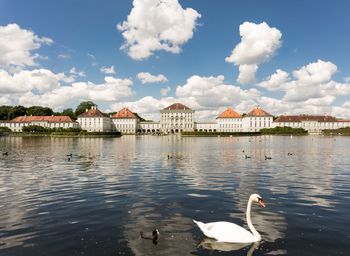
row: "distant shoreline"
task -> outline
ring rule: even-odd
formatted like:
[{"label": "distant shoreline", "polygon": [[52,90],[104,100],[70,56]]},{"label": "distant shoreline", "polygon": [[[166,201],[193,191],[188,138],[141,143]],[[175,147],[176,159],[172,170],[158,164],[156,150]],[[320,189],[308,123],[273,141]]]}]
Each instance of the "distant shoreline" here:
[{"label": "distant shoreline", "polygon": [[12,132],[11,133],[5,134],[2,136],[17,137],[48,137],[67,138],[87,138],[85,137],[91,138],[108,137],[112,138],[113,137],[119,137],[123,136],[119,133],[109,133],[111,134],[103,133],[99,134],[95,132],[95,133],[74,134],[68,134],[59,133],[61,134],[49,133],[26,133],[20,132],[16,133]]}]

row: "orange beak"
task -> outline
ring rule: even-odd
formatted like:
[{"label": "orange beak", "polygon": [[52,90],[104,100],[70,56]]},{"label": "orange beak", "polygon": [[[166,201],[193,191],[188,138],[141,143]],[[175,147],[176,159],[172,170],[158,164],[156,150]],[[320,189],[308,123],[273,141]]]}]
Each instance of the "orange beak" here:
[{"label": "orange beak", "polygon": [[258,202],[261,207],[265,208],[266,207],[262,199],[259,199]]}]

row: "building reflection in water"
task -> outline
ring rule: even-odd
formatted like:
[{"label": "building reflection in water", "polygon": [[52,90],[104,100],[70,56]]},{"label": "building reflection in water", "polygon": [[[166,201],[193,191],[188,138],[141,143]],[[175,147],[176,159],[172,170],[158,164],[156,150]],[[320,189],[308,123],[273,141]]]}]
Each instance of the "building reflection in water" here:
[{"label": "building reflection in water", "polygon": [[[346,170],[347,151],[339,149],[348,147],[347,141],[308,137],[280,137],[276,136],[211,138],[182,138],[178,136],[125,136],[114,139],[88,138],[84,139],[60,138],[32,138],[18,137],[0,138],[3,147],[10,155],[0,160],[0,232],[8,234],[0,240],[1,248],[28,245],[29,241],[36,237],[43,237],[51,231],[49,225],[45,231],[36,228],[46,221],[51,225],[51,205],[75,207],[91,200],[84,208],[88,213],[101,214],[99,221],[103,224],[103,214],[94,210],[92,197],[98,203],[116,210],[114,225],[119,225],[127,244],[135,255],[157,254],[162,255],[188,255],[197,249],[198,245],[209,250],[231,251],[237,249],[233,245],[221,244],[205,239],[192,222],[192,217],[205,222],[226,220],[247,228],[245,214],[248,198],[251,193],[257,193],[264,197],[267,207],[262,209],[254,205],[251,213],[253,224],[260,233],[265,245],[284,239],[288,228],[286,215],[301,214],[311,206],[315,206],[327,211],[334,210],[336,205],[340,203],[341,197],[334,197],[335,192],[340,186],[338,174],[340,165]],[[140,239],[139,231],[150,231],[157,227],[161,233],[157,246],[147,240]],[[66,221],[72,217],[69,210],[60,212]],[[273,248],[280,254],[287,254],[286,248]],[[241,248],[249,253],[257,247]],[[265,160],[264,155],[272,156],[272,160]],[[250,155],[251,159],[245,159],[244,154]],[[68,160],[66,155],[71,153],[72,157]],[[295,208],[296,212],[285,212]],[[333,154],[337,149],[340,155]],[[294,152],[291,157],[287,152]],[[126,205],[127,209],[119,209]]]}]

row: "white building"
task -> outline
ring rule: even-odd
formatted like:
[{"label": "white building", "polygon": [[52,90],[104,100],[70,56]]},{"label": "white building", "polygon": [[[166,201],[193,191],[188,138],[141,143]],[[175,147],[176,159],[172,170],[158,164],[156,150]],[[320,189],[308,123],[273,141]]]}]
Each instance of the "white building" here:
[{"label": "white building", "polygon": [[160,123],[156,121],[140,121],[139,126],[139,132],[144,133],[151,133],[160,132]]},{"label": "white building", "polygon": [[78,116],[78,120],[77,120],[81,128],[81,129],[86,130],[89,132],[104,132],[111,131],[111,121],[110,117],[107,116],[97,109],[97,106],[92,106],[90,110],[86,109],[86,111]]},{"label": "white building", "polygon": [[79,128],[79,124],[71,119],[69,116],[20,116],[10,121],[4,121],[0,122],[0,127],[7,127],[12,130],[10,131],[17,132],[22,132],[22,128],[25,126],[41,126],[47,128]]},{"label": "white building", "polygon": [[241,132],[243,131],[242,122],[242,116],[229,107],[216,118],[218,132]]},{"label": "white building", "polygon": [[339,120],[334,117],[330,116],[312,115],[300,115],[296,116],[290,115],[282,115],[277,118],[273,123],[274,127],[283,127],[302,128],[310,132],[321,132],[322,130],[343,128],[346,127],[350,127],[350,120]]},{"label": "white building", "polygon": [[264,128],[272,128],[273,126],[273,116],[268,113],[262,109],[258,106],[259,107],[256,107],[251,111],[247,114],[243,116],[242,121],[242,131],[247,132],[257,132]]},{"label": "white building", "polygon": [[161,116],[160,125],[161,132],[170,133],[186,131],[194,131],[194,113],[195,111],[180,103],[175,103],[161,110],[160,111]]},{"label": "white building", "polygon": [[218,126],[216,122],[195,122],[194,125],[194,131],[203,132],[217,132],[217,128]]},{"label": "white building", "polygon": [[139,123],[140,119],[137,115],[132,112],[127,108],[123,108],[111,117],[112,121],[112,130],[118,131],[125,134],[133,134],[137,132],[138,132]]}]

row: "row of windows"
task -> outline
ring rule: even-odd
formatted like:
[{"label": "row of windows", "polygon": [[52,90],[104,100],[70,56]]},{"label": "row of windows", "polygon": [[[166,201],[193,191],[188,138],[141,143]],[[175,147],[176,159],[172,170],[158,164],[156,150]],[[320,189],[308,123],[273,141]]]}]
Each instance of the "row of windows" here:
[{"label": "row of windows", "polygon": [[[263,125],[264,126],[262,126],[262,122],[261,121],[257,122],[258,121],[252,122],[251,120],[250,125],[250,127],[265,127],[270,127],[270,122],[266,123],[264,120]],[[259,123],[259,126],[258,125]]]},{"label": "row of windows", "polygon": [[219,127],[222,128],[235,128],[242,127],[242,124],[220,124]]}]

